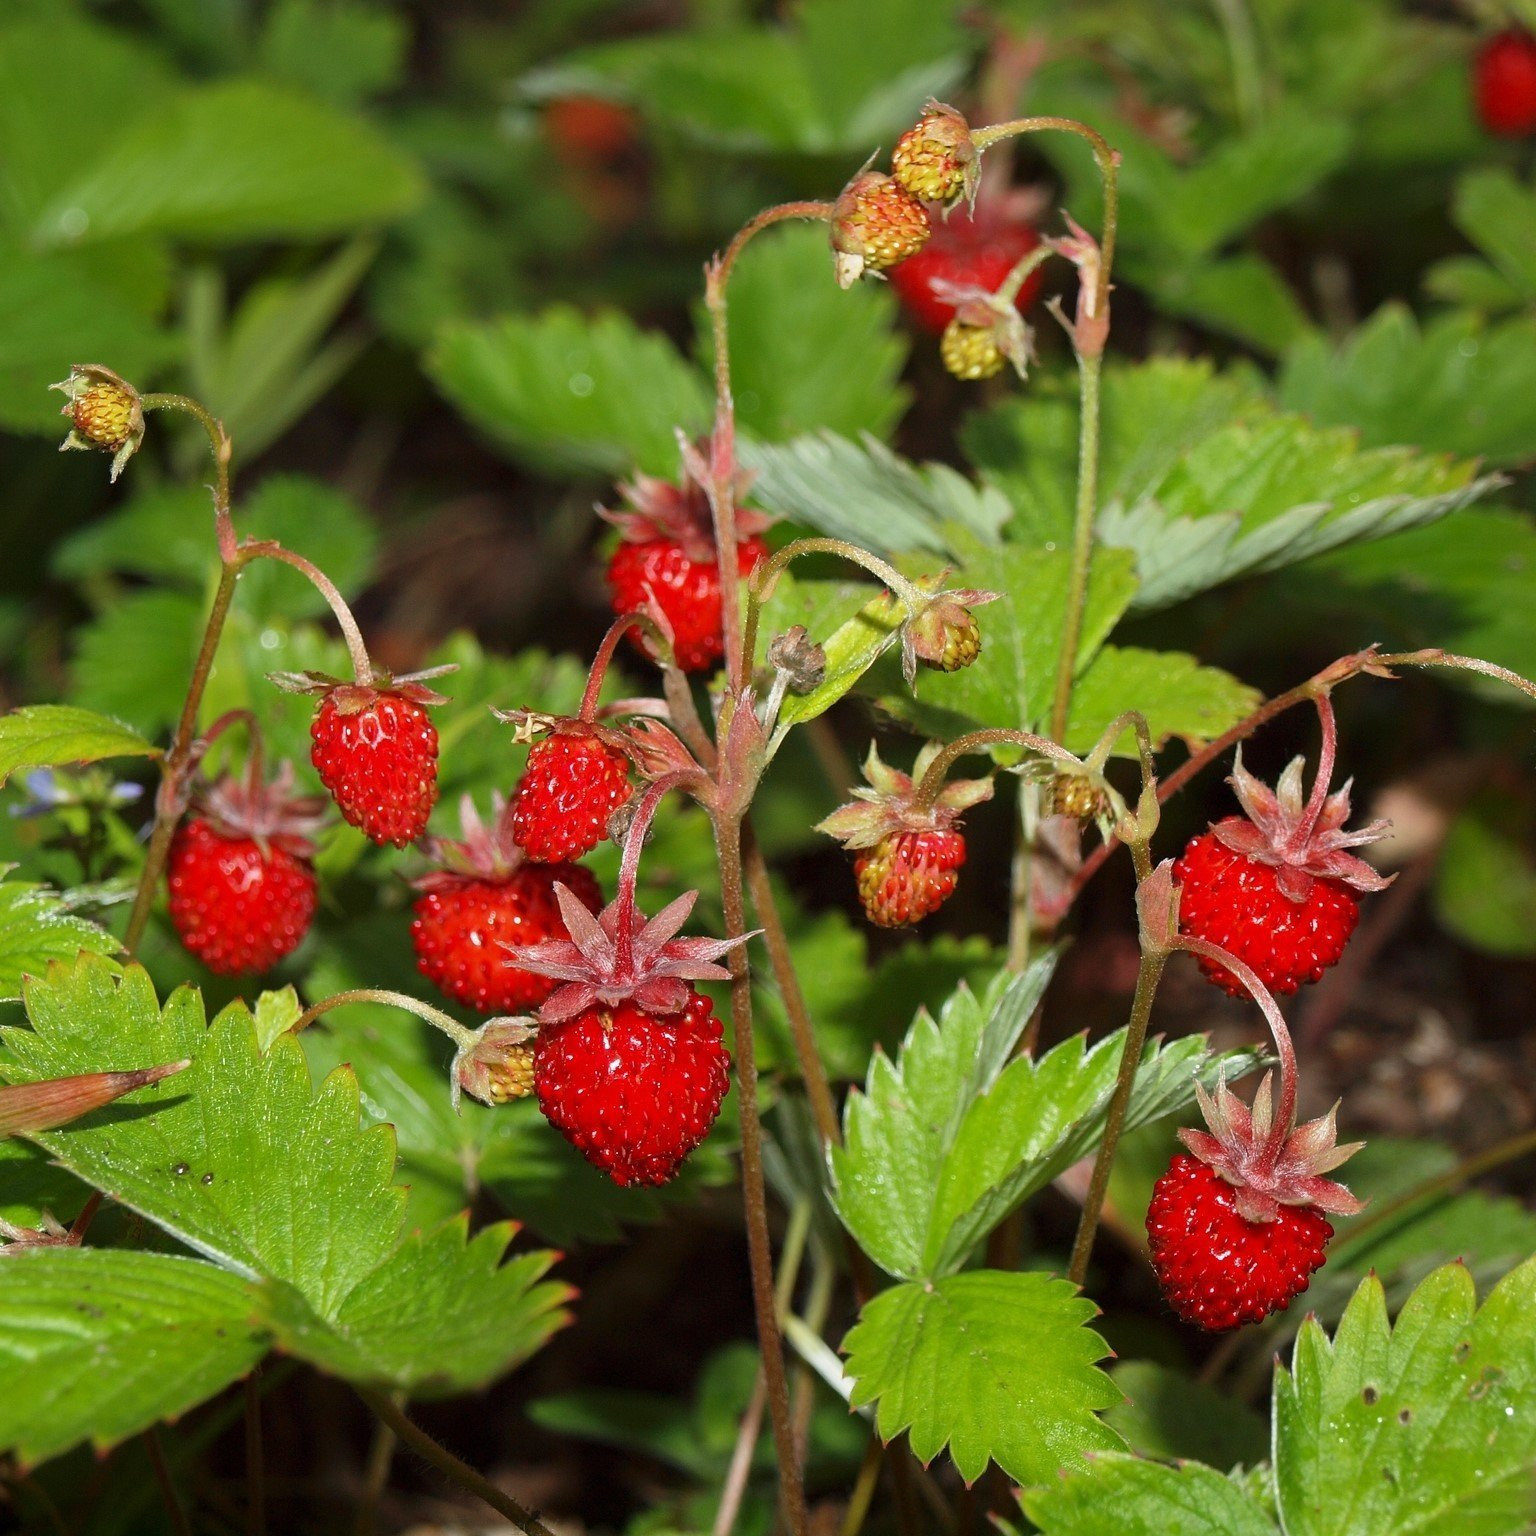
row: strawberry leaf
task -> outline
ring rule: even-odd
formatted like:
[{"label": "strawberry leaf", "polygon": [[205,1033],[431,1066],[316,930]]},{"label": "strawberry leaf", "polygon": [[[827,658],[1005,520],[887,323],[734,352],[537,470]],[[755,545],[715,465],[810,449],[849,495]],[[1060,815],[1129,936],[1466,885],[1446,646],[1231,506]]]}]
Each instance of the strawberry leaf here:
[{"label": "strawberry leaf", "polygon": [[264,1355],[268,1341],[252,1319],[252,1296],[236,1275],[190,1258],[121,1250],[39,1248],[6,1256],[0,1295],[0,1443],[30,1462],[43,1459],[87,1439],[100,1451],[164,1418],[173,1418],[245,1374]]},{"label": "strawberry leaf", "polygon": [[1045,1536],[1105,1536],[1110,1529],[1118,1536],[1242,1536],[1277,1536],[1275,1521],[1240,1486],[1211,1468],[1193,1462],[1171,1466],[1119,1453],[1097,1455],[1063,1479],[1025,1493],[1023,1508]]},{"label": "strawberry leaf", "polygon": [[116,757],[158,755],[158,749],[127,725],[91,710],[68,705],[43,704],[23,707],[0,717],[0,784],[20,769],[91,762]]},{"label": "strawberry leaf", "polygon": [[1411,1295],[1392,1326],[1381,1283],[1371,1276],[1358,1288],[1331,1341],[1314,1319],[1303,1324],[1289,1369],[1276,1371],[1274,1410],[1277,1501],[1286,1536],[1513,1536],[1536,1520],[1536,1341],[1529,1324],[1536,1302],[1536,1259],[1506,1275],[1478,1309],[1473,1278],[1461,1264],[1436,1270]]},{"label": "strawberry leaf", "polygon": [[58,897],[42,886],[5,880],[0,885],[0,1000],[13,1001],[21,997],[22,977],[42,974],[51,961],[73,959],[81,950],[106,955],[117,953],[118,941],[98,925],[70,913]]},{"label": "strawberry leaf", "polygon": [[872,1298],[844,1342],[854,1406],[875,1403],[878,1432],[886,1442],[907,1430],[913,1453],[925,1464],[946,1447],[969,1485],[994,1461],[1011,1477],[1022,1482],[1042,1482],[1079,1463],[1084,1455],[1118,1448],[1120,1438],[1096,1415],[1119,1401],[1119,1394],[1095,1363],[1110,1352],[1100,1337],[1086,1326],[1098,1310],[1068,1282],[1042,1274],[978,1270],[929,1282],[901,1284]]}]

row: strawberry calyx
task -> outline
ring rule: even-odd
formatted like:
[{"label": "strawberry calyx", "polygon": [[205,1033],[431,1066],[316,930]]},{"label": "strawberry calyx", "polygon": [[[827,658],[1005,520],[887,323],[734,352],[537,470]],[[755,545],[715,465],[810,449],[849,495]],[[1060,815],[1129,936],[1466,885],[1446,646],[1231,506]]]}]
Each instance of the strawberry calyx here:
[{"label": "strawberry calyx", "polygon": [[302,796],[294,793],[295,776],[292,764],[284,761],[270,781],[263,781],[256,771],[241,777],[230,774],[198,788],[192,796],[193,809],[218,835],[230,839],[250,839],[263,849],[274,846],[299,858],[310,858],[314,852],[313,834],[321,824],[328,801],[324,796]]},{"label": "strawberry calyx", "polygon": [[[640,473],[618,486],[626,507],[616,510],[599,507],[599,516],[617,528],[624,543],[642,543],[659,539],[677,543],[688,558],[701,564],[716,560],[713,516],[705,484],[694,469],[703,460],[696,454],[685,454],[681,482],[673,482]],[[739,540],[760,534],[774,521],[769,514],[740,505],[754,478],[751,472],[740,468],[735,471],[733,499]]]},{"label": "strawberry calyx", "polygon": [[949,781],[927,805],[919,804],[918,789],[928,769],[943,748],[943,744],[931,741],[921,750],[909,775],[884,763],[872,741],[863,768],[867,786],[853,789],[854,800],[838,808],[816,825],[816,829],[838,840],[847,849],[856,850],[875,846],[888,837],[902,833],[944,831],[955,827],[964,811],[991,798],[994,789],[991,778]]},{"label": "strawberry calyx", "polygon": [[447,697],[424,685],[427,679],[436,678],[457,670],[457,664],[446,664],[398,676],[379,668],[372,669],[371,683],[345,680],[319,671],[275,672],[268,674],[268,680],[284,692],[324,697],[342,715],[353,715],[372,707],[382,695],[391,695],[425,707],[448,703]]},{"label": "strawberry calyx", "polygon": [[526,855],[514,838],[512,819],[514,803],[493,790],[491,819],[488,823],[480,815],[470,794],[465,793],[460,802],[461,839],[430,837],[423,840],[427,853],[440,866],[412,881],[413,888],[425,892],[449,890],[467,880],[500,883],[509,882],[526,861]]}]

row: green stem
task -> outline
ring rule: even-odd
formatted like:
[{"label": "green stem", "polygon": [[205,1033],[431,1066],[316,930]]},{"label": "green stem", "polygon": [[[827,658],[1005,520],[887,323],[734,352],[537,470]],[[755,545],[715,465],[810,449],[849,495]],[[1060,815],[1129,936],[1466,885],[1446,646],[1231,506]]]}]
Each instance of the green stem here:
[{"label": "green stem", "polygon": [[446,1034],[462,1049],[472,1048],[476,1042],[476,1033],[441,1010],[409,995],[390,990],[366,988],[348,990],[323,999],[307,1008],[289,1029],[290,1034],[300,1032],[326,1013],[340,1006],[356,1003],[369,1003],[396,1007],[413,1014]]},{"label": "green stem", "polygon": [[198,715],[235,590],[239,566],[227,561],[223,564],[178,725],[164,760],[150,839],[124,937],[124,948],[130,959],[135,955],[149,917],[151,906],[167,861],[171,842],[181,814],[181,792],[192,754]]},{"label": "green stem", "polygon": [[[807,1513],[793,1430],[780,1329],[775,1301],[773,1267],[762,1156],[762,1138],[752,1020],[751,982],[744,948],[739,944],[729,952],[731,1010],[740,1101],[742,1179],[753,1297],[762,1363],[779,1467],[780,1505],[790,1536],[807,1536]],[[727,814],[716,814],[715,827],[726,935],[734,939],[746,933],[740,820]]]},{"label": "green stem", "polygon": [[1079,354],[1078,359],[1081,398],[1077,494],[1067,605],[1056,675],[1051,717],[1051,735],[1061,741],[1066,733],[1079,653],[1091,566],[1096,513],[1100,436],[1100,388],[1102,353]]},{"label": "green stem", "polygon": [[948,743],[934,758],[917,787],[911,801],[914,811],[923,811],[932,806],[942,791],[949,768],[962,756],[979,752],[992,745],[1016,745],[1051,759],[1069,763],[1081,769],[1081,761],[1056,742],[1029,732],[1005,728],[988,728],[966,734]]},{"label": "green stem", "polygon": [[396,1435],[398,1439],[450,1480],[485,1503],[530,1536],[554,1536],[540,1519],[443,1446],[413,1422],[389,1394],[378,1389],[360,1386],[355,1389],[376,1417]]},{"label": "green stem", "polygon": [[176,1536],[192,1536],[191,1527],[168,1466],[158,1426],[152,1425],[144,1433],[144,1440],[156,1481],[159,1485],[166,1512]]},{"label": "green stem", "polygon": [[1072,1250],[1067,1277],[1079,1286],[1084,1282],[1116,1152],[1145,1043],[1153,1002],[1169,954],[1166,950],[1143,947],[1130,1018],[1116,1082]]},{"label": "green stem", "polygon": [[171,393],[151,393],[141,397],[140,406],[146,412],[158,409],[173,410],[193,417],[203,428],[208,436],[216,472],[214,491],[216,521],[220,542],[220,553],[227,559],[233,552],[234,533],[230,521],[230,488],[232,443],[221,422],[199,402],[188,396]]},{"label": "green stem", "polygon": [[241,567],[253,559],[267,558],[294,568],[307,578],[329,605],[341,630],[348,649],[356,683],[361,687],[371,687],[374,681],[374,671],[359,627],[348,605],[337,587],[313,562],[273,541],[259,541],[251,540],[239,546],[236,564]]}]

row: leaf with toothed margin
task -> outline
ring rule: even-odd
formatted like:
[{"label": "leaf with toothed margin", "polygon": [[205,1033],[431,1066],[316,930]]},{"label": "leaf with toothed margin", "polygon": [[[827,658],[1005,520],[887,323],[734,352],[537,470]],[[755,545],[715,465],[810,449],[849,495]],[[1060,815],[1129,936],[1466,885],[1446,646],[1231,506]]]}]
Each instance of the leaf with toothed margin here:
[{"label": "leaf with toothed margin", "polygon": [[1239,1483],[1204,1465],[1187,1461],[1176,1466],[1115,1452],[1092,1457],[1059,1480],[1042,1479],[1043,1486],[1025,1493],[1024,1510],[1045,1536],[1194,1536],[1278,1536],[1273,1520]]}]

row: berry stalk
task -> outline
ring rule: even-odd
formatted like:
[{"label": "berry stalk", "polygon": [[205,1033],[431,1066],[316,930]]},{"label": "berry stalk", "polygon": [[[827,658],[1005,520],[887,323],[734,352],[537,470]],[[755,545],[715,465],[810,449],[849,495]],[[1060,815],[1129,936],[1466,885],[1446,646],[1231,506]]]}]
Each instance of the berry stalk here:
[{"label": "berry stalk", "polygon": [[1028,732],[1006,728],[990,728],[968,733],[946,744],[933,759],[917,786],[912,802],[914,811],[925,811],[934,805],[943,789],[949,768],[962,756],[982,751],[992,745],[1017,745],[1048,758],[1069,763],[1079,768],[1083,766],[1077,758],[1056,742]]},{"label": "berry stalk", "polygon": [[396,1007],[411,1013],[444,1033],[462,1050],[473,1049],[478,1039],[477,1033],[433,1006],[411,996],[391,990],[364,988],[341,992],[310,1005],[290,1027],[289,1033],[298,1033],[325,1014],[340,1006],[356,1003],[372,1003]]}]

